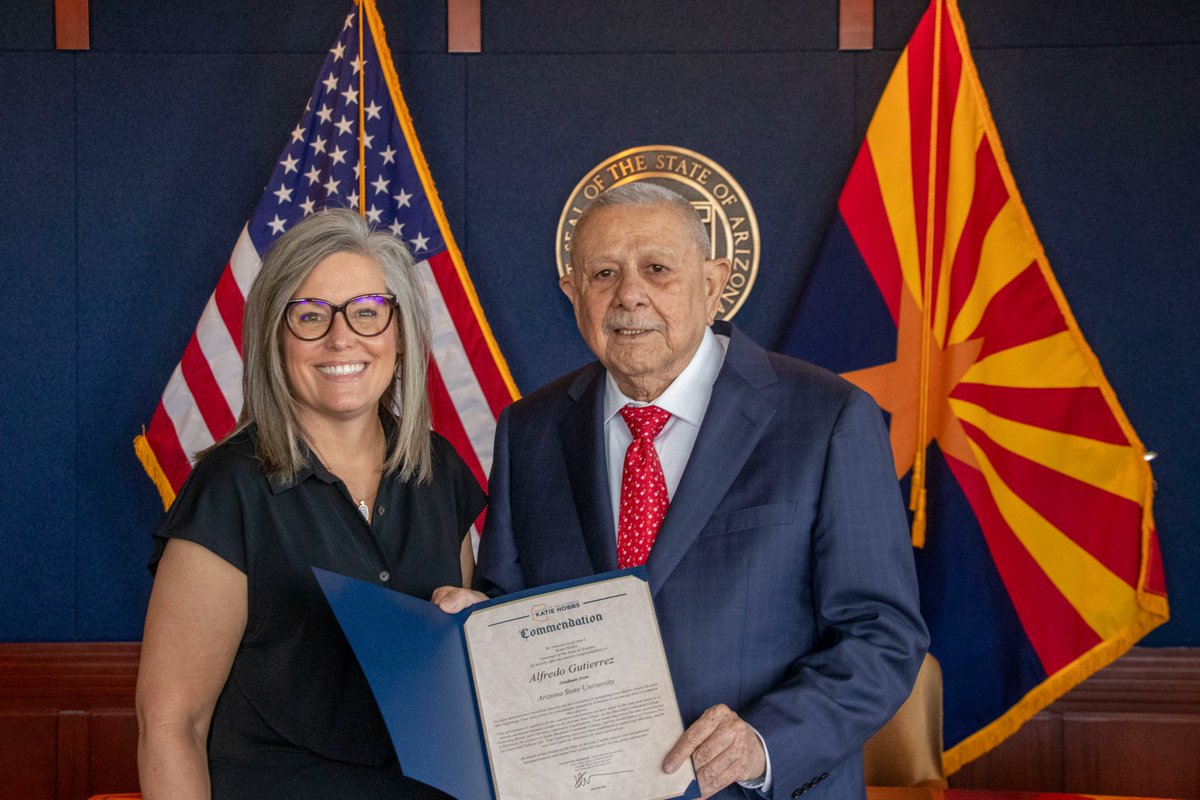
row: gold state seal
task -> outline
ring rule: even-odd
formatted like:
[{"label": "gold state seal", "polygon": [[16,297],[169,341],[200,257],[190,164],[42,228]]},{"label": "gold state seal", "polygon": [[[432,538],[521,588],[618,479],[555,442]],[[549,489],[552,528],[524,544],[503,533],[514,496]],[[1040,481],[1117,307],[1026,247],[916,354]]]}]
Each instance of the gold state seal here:
[{"label": "gold state seal", "polygon": [[746,193],[727,171],[710,159],[696,152],[675,146],[652,145],[632,148],[613,155],[594,168],[577,184],[567,200],[559,220],[556,236],[557,264],[559,277],[570,272],[570,240],[578,217],[589,202],[605,190],[635,181],[648,180],[676,191],[691,202],[709,231],[712,244],[711,258],[727,258],[732,266],[730,276],[722,295],[717,317],[728,321],[740,310],[756,279],[761,249],[757,220]]}]

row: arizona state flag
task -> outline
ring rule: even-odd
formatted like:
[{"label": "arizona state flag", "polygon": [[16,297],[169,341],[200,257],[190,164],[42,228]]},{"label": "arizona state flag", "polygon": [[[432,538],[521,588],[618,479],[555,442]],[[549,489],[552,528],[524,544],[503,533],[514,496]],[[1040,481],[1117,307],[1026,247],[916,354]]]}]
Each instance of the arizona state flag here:
[{"label": "arizona state flag", "polygon": [[1032,715],[1124,651],[1168,616],[1161,561],[1151,511],[1153,484],[1146,454],[1082,334],[1053,275],[1004,157],[954,0],[934,0],[915,31],[885,89],[838,203],[838,211],[781,349],[838,371],[873,395],[888,414],[896,471],[912,513],[922,607],[945,680],[944,766],[949,774],[997,744]]}]

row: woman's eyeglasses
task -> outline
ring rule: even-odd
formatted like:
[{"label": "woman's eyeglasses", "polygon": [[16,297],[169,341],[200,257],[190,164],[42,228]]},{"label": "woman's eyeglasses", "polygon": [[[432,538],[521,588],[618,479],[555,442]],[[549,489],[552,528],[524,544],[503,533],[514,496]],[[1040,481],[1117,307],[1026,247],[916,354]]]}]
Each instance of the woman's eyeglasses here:
[{"label": "woman's eyeglasses", "polygon": [[388,293],[357,295],[339,306],[318,298],[298,298],[288,302],[285,311],[285,321],[290,332],[301,340],[311,341],[323,338],[331,329],[335,315],[341,312],[352,331],[360,336],[371,337],[379,335],[387,329],[391,321],[395,304],[395,295]]}]

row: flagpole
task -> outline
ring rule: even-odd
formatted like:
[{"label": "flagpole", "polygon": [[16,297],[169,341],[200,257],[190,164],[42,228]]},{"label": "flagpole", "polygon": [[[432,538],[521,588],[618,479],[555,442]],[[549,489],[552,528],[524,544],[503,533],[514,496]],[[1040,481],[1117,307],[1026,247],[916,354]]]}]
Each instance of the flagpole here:
[{"label": "flagpole", "polygon": [[912,527],[912,542],[914,547],[921,548],[925,545],[927,518],[926,459],[929,419],[930,348],[932,344],[932,326],[933,318],[932,301],[937,182],[937,159],[940,93],[940,65],[943,0],[934,0],[934,37],[930,110],[930,138],[928,162],[928,181],[926,187],[926,220],[924,261],[921,279],[922,296],[921,355],[917,443],[914,459],[909,508],[914,512]]},{"label": "flagpole", "polygon": [[365,113],[364,109],[365,95],[365,75],[364,30],[364,0],[357,0],[358,18],[358,57],[359,65],[358,76],[359,80],[358,107],[358,170],[359,196],[358,211],[361,217],[366,217],[365,201],[366,197],[365,133]]}]

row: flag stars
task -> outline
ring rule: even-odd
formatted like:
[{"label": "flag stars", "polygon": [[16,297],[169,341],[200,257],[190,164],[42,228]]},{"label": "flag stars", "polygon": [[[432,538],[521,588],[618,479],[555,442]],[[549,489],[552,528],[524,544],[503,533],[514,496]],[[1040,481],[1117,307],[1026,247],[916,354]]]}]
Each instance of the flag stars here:
[{"label": "flag stars", "polygon": [[293,172],[297,172],[297,164],[300,162],[295,157],[289,154],[285,159],[279,162],[285,169],[285,175]]},{"label": "flag stars", "polygon": [[315,153],[324,153],[327,143],[323,137],[317,137],[314,141],[309,143],[309,146],[313,149]]},{"label": "flag stars", "polygon": [[404,225],[397,220],[393,219],[392,223],[387,227],[395,237],[399,238],[402,236]]},{"label": "flag stars", "polygon": [[322,106],[321,110],[318,111],[316,115],[320,118],[323,124],[328,124],[331,122],[332,114],[332,109],[328,106]]},{"label": "flag stars", "polygon": [[304,174],[310,184],[317,183],[320,177],[320,171],[314,164],[307,173]]},{"label": "flag stars", "polygon": [[394,196],[398,208],[403,207],[410,207],[410,201],[413,195],[401,189],[399,194]]},{"label": "flag stars", "polygon": [[397,151],[394,150],[389,144],[381,153],[384,164],[390,164],[394,163],[394,159]]},{"label": "flag stars", "polygon": [[348,135],[351,133],[353,126],[353,122],[347,119],[345,115],[342,115],[341,119],[334,124],[339,129],[339,135]]},{"label": "flag stars", "polygon": [[369,134],[364,134],[363,137],[364,149],[368,150],[372,149],[372,145],[374,136]]},{"label": "flag stars", "polygon": [[324,186],[327,195],[331,196],[339,193],[339,182],[331,176]]},{"label": "flag stars", "polygon": [[334,60],[338,61],[343,58],[345,51],[345,44],[341,42],[338,42],[335,47],[331,48],[330,54],[334,56]]},{"label": "flag stars", "polygon": [[375,194],[386,194],[387,192],[389,181],[384,178],[381,173],[371,185],[375,188]]},{"label": "flag stars", "polygon": [[346,105],[357,104],[358,102],[358,89],[349,88],[339,93],[345,98]]},{"label": "flag stars", "polygon": [[350,195],[347,196],[347,201],[350,206],[356,210],[359,206],[359,201],[360,199],[357,191],[353,191]]},{"label": "flag stars", "polygon": [[352,11],[347,17],[343,26],[343,30],[349,30],[353,25],[355,15]]},{"label": "flag stars", "polygon": [[292,132],[291,136],[293,144],[294,143],[302,142],[305,135],[305,129],[302,124],[297,124],[296,128]]},{"label": "flag stars", "polygon": [[352,70],[354,75],[357,76],[363,67],[364,63],[359,55],[352,63]]},{"label": "flag stars", "polygon": [[384,108],[373,101],[369,105],[364,108],[367,119],[372,120],[376,120],[380,119],[380,111]]},{"label": "flag stars", "polygon": [[277,236],[283,232],[286,226],[286,221],[280,218],[277,213],[272,220],[267,224],[271,227],[273,234]]},{"label": "flag stars", "polygon": [[290,203],[292,199],[293,188],[289,187],[285,184],[281,183],[279,189],[272,193],[277,197],[280,204],[286,202]]},{"label": "flag stars", "polygon": [[335,74],[331,72],[325,80],[321,82],[325,87],[326,93],[333,93],[336,89],[337,83],[337,79]]},{"label": "flag stars", "polygon": [[428,243],[429,239],[419,232],[417,237],[411,240],[410,240],[414,248],[414,251],[419,252],[428,249]]},{"label": "flag stars", "polygon": [[368,210],[365,215],[369,222],[376,224],[381,224],[382,209],[377,209],[373,204]]},{"label": "flag stars", "polygon": [[314,209],[315,203],[314,199],[310,196],[299,206],[303,211],[306,217],[314,213]]},{"label": "flag stars", "polygon": [[334,164],[344,164],[347,151],[339,146],[333,151],[329,153],[330,158]]}]

